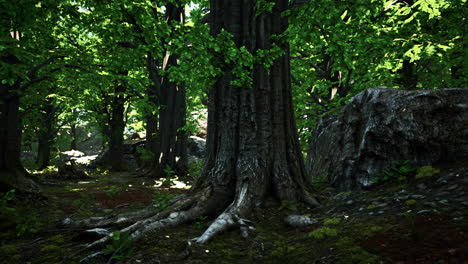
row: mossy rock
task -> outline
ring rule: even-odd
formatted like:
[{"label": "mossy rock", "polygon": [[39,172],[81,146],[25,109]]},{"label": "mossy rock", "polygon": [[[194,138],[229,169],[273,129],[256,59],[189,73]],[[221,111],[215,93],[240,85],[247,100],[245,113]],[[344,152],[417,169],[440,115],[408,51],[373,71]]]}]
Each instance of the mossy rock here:
[{"label": "mossy rock", "polygon": [[433,166],[424,166],[419,168],[418,167],[417,172],[415,178],[418,179],[432,177],[432,176],[440,173],[440,170],[432,167]]}]

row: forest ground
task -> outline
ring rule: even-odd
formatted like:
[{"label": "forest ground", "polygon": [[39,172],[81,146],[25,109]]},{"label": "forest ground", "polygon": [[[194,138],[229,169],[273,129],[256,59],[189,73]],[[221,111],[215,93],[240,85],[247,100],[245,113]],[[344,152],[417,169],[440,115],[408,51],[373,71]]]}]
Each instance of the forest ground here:
[{"label": "forest ground", "polygon": [[[187,246],[187,241],[200,235],[209,224],[211,219],[205,218],[175,228],[157,231],[144,237],[135,244],[122,233],[106,250],[106,254],[84,260],[93,251],[81,251],[82,245],[96,238],[83,235],[83,229],[65,227],[60,224],[65,218],[80,219],[131,211],[151,206],[165,207],[173,196],[187,192],[180,183],[176,186],[164,187],[154,187],[154,180],[136,177],[129,173],[92,174],[90,179],[79,181],[62,181],[59,177],[41,176],[47,200],[21,197],[2,202],[1,207],[15,209],[15,224],[3,220],[2,229],[10,230],[0,234],[0,263],[125,263],[349,263],[468,263],[468,192],[468,166],[464,163],[439,166],[441,173],[425,179],[388,182],[368,190],[349,192],[338,192],[324,183],[316,183],[322,205],[320,208],[311,208],[292,202],[279,203],[272,200],[263,208],[255,210],[250,219],[257,230],[249,232],[249,237],[243,239],[238,229],[223,233],[206,244]],[[287,226],[282,219],[291,214],[307,215],[319,221],[316,225],[298,228]]]}]

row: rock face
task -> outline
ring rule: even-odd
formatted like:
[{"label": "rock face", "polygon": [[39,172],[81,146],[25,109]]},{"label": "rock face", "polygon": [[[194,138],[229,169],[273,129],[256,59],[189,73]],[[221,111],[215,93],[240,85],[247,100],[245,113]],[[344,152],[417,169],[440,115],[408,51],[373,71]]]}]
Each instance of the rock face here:
[{"label": "rock face", "polygon": [[438,162],[464,160],[468,163],[468,89],[462,88],[452,88],[448,89],[407,91],[387,88],[374,88],[365,91],[357,95],[346,105],[338,116],[332,115],[325,116],[319,123],[314,135],[314,139],[310,146],[306,164],[306,169],[312,178],[327,177],[332,185],[341,190],[348,190],[370,185],[370,179],[376,176],[385,169],[392,166],[392,162],[399,160],[408,160],[417,165],[428,165]]}]

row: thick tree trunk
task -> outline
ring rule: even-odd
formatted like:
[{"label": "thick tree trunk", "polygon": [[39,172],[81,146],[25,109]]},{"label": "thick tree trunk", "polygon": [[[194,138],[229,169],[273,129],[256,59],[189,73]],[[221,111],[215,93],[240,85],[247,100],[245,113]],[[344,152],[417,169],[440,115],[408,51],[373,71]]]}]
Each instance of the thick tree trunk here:
[{"label": "thick tree trunk", "polygon": [[21,124],[19,114],[19,96],[17,92],[19,84],[19,82],[12,86],[0,84],[0,191],[5,191],[14,188],[21,192],[27,192],[38,193],[40,190],[39,186],[31,179],[29,174],[24,168],[20,160],[20,150]]},{"label": "thick tree trunk", "polygon": [[[135,241],[150,230],[169,227],[195,220],[202,215],[218,215],[208,229],[199,237],[194,240],[199,243],[206,242],[215,235],[233,226],[240,226],[245,236],[249,220],[244,219],[254,208],[263,204],[268,196],[281,200],[292,200],[317,205],[317,201],[309,194],[312,190],[306,179],[303,158],[300,151],[293,111],[290,81],[289,51],[288,44],[277,41],[273,43],[272,36],[281,34],[287,28],[287,19],[280,14],[288,7],[288,0],[275,0],[272,13],[255,14],[255,1],[235,0],[211,0],[211,11],[213,15],[212,34],[216,36],[223,28],[233,34],[237,47],[245,46],[253,55],[258,49],[269,49],[275,43],[286,53],[275,61],[269,72],[262,65],[256,64],[250,74],[253,80],[253,87],[237,87],[230,84],[235,78],[229,65],[225,65],[225,73],[210,91],[209,96],[207,155],[204,168],[198,181],[187,196],[181,196],[166,210],[149,217],[141,218],[142,213],[117,216],[116,220],[104,219],[86,221],[81,224],[93,226],[103,226],[111,224],[132,224],[120,231],[130,233]],[[93,248],[109,242],[107,237],[87,245]]]},{"label": "thick tree trunk", "polygon": [[[217,199],[229,207],[225,210],[198,241],[203,242],[222,229],[222,222],[234,222],[236,216],[245,216],[252,208],[261,205],[267,196],[272,196],[280,200],[291,200],[315,203],[314,199],[309,195],[303,160],[300,150],[293,111],[290,81],[289,48],[286,43],[275,42],[286,53],[275,61],[269,72],[261,65],[255,65],[251,75],[253,79],[253,87],[236,87],[230,84],[235,78],[231,72],[227,71],[210,92],[209,109],[207,151],[208,155],[201,179],[197,184],[196,189],[211,187],[215,193],[222,193]],[[213,15],[212,34],[216,35],[223,28],[233,34],[237,46],[244,46],[253,54],[260,49],[270,49],[274,43],[271,37],[283,33],[287,26],[287,18],[281,16],[281,12],[285,11],[288,5],[287,0],[276,0],[271,13],[263,13],[257,16],[254,9],[255,1],[221,1],[211,0],[211,9]]]},{"label": "thick tree trunk", "polygon": [[[186,146],[187,136],[185,132],[181,130],[185,125],[185,113],[186,109],[185,94],[185,87],[170,81],[167,77],[154,81],[158,76],[157,69],[151,68],[150,77],[153,81],[153,90],[149,91],[158,105],[160,109],[158,117],[150,116],[147,123],[147,136],[150,135],[150,139],[148,143],[149,150],[154,153],[155,159],[149,173],[152,176],[158,178],[167,176],[165,170],[169,169],[179,176],[186,175],[186,165],[187,157]],[[166,4],[166,10],[167,18],[170,24],[172,21],[183,22],[184,11],[183,7],[176,6],[172,4]],[[171,67],[177,65],[178,57],[167,51],[161,69],[166,70]],[[148,66],[151,67],[151,61]],[[157,131],[153,130],[157,127]],[[155,134],[155,139],[152,134]]]}]

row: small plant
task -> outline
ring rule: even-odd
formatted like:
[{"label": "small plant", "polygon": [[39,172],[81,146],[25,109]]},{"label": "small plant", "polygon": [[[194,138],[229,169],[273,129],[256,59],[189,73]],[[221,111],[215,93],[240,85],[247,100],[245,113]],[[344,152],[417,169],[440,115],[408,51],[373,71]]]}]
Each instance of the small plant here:
[{"label": "small plant", "polygon": [[430,177],[432,177],[432,176],[440,173],[440,170],[432,167],[433,166],[425,166],[418,168],[417,171],[415,178],[418,179]]},{"label": "small plant", "polygon": [[199,161],[189,163],[187,166],[187,174],[190,178],[195,179],[199,176],[203,167],[203,160],[197,160]]},{"label": "small plant", "polygon": [[175,197],[177,195],[169,193],[168,191],[162,190],[154,193],[152,201],[160,210],[162,210],[166,209],[169,205],[169,201]]},{"label": "small plant", "polygon": [[123,259],[132,255],[134,248],[133,250],[132,243],[132,239],[131,235],[127,233],[114,232],[110,235],[111,241],[111,242],[102,252],[107,255],[111,255],[110,259],[122,260]]},{"label": "small plant", "polygon": [[122,190],[120,187],[115,186],[111,186],[111,187],[104,191],[109,198],[114,199],[119,196]]},{"label": "small plant", "polygon": [[416,167],[412,166],[408,160],[405,160],[401,161],[395,161],[393,162],[394,166],[381,172],[378,176],[371,179],[372,183],[379,183],[386,182],[392,180],[397,179],[400,181],[405,181],[407,177],[408,176],[416,171]]},{"label": "small plant", "polygon": [[412,199],[405,201],[405,205],[409,206],[413,206],[417,204],[417,201],[413,199]]},{"label": "small plant", "polygon": [[194,222],[194,226],[198,229],[202,229],[204,226],[204,222],[207,218],[207,216],[201,216],[197,219],[198,220]]},{"label": "small plant", "polygon": [[308,234],[311,237],[315,239],[322,239],[328,237],[335,237],[338,235],[338,231],[336,229],[328,227],[321,227],[314,230]]},{"label": "small plant", "polygon": [[370,210],[375,210],[376,209],[376,205],[372,204],[368,206],[367,209]]},{"label": "small plant", "polygon": [[174,185],[174,182],[173,182],[176,176],[175,175],[175,171],[167,165],[163,171],[165,178],[162,183],[162,186],[170,186]]}]

